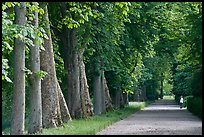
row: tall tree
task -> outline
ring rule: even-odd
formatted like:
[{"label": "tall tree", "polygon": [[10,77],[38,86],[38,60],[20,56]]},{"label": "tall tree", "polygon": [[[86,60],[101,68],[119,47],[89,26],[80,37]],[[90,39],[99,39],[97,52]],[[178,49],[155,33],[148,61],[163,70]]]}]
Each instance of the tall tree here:
[{"label": "tall tree", "polygon": [[87,81],[85,67],[85,65],[83,61],[83,54],[84,50],[84,49],[82,49],[83,51],[79,52],[82,54],[79,55],[79,59],[80,65],[79,64],[80,70],[80,89],[81,101],[82,111],[82,115],[83,117],[87,117],[93,115],[93,109],[92,111],[93,105],[94,104],[92,104],[89,92],[89,87]]},{"label": "tall tree", "polygon": [[[89,14],[86,10],[87,10],[89,6],[84,3],[75,3],[69,2],[71,3],[61,3],[57,6],[59,6],[61,18],[57,18],[62,21],[62,23],[63,24],[61,28],[53,29],[55,30],[55,34],[60,34],[57,36],[61,39],[63,46],[64,51],[63,52],[64,67],[67,72],[67,87],[68,85],[67,103],[68,103],[71,116],[74,118],[86,117],[92,115],[92,103],[90,99],[89,93],[86,76],[85,68],[83,60],[83,55],[85,47],[87,42],[81,42],[80,39],[79,32],[81,29],[79,26],[78,18],[82,15],[87,17],[87,15],[83,12],[87,12]],[[72,10],[74,9],[82,12],[76,12]],[[74,24],[72,23],[76,21],[78,25]],[[53,24],[57,23],[59,23],[54,21]],[[61,23],[55,25],[59,26]],[[83,4],[87,6],[83,7]],[[73,22],[69,22],[71,20],[73,20]],[[68,10],[70,12],[65,12]],[[83,21],[84,23],[84,19],[82,19]],[[57,5],[56,3],[55,6]]]},{"label": "tall tree", "polygon": [[[78,57],[79,64],[80,76],[80,93],[81,99],[82,113],[82,117],[87,117],[93,115],[93,104],[92,104],[89,92],[89,85],[88,85],[86,73],[84,59],[84,55],[83,55],[85,50],[87,46],[88,40],[87,40],[90,36],[90,30],[91,28],[90,23],[86,23],[85,25],[79,28],[81,30],[79,31],[84,31],[84,33],[79,37],[83,37],[83,40],[80,41],[80,45]],[[84,30],[85,27],[85,31]]]},{"label": "tall tree", "polygon": [[103,82],[104,82],[103,85],[103,89],[105,93],[105,111],[107,112],[113,110],[112,100],[110,96],[109,87],[108,89],[107,81],[104,75]]},{"label": "tall tree", "polygon": [[[98,5],[97,9],[100,13],[102,15],[98,18],[94,19],[92,29],[92,37],[93,41],[92,41],[91,45],[94,50],[93,56],[90,58],[93,58],[91,62],[93,63],[91,67],[95,69],[92,73],[93,77],[93,82],[94,104],[94,109],[96,114],[99,114],[106,111],[106,104],[108,104],[112,103],[108,96],[110,94],[106,94],[106,92],[110,90],[104,90],[104,87],[107,87],[106,82],[106,78],[104,74],[107,71],[116,70],[120,67],[116,66],[120,63],[120,58],[118,58],[118,52],[120,40],[121,35],[124,29],[124,19],[128,9],[127,4],[128,3],[119,3],[115,2],[117,3],[98,3]],[[120,100],[120,94],[119,96],[119,102]],[[112,92],[111,89],[110,92]]]},{"label": "tall tree", "polygon": [[[42,127],[42,108],[41,91],[41,78],[36,74],[40,73],[40,46],[34,38],[34,42],[35,46],[31,46],[30,49],[30,57],[31,69],[32,73],[30,77],[30,115],[29,128],[28,132],[30,133],[34,133],[38,131],[41,131]],[[35,15],[33,22],[35,27],[38,28],[38,12],[34,11],[34,15]],[[37,6],[37,3],[34,5]]]},{"label": "tall tree", "polygon": [[67,43],[65,46],[66,46],[66,61],[67,66],[65,66],[68,72],[68,104],[70,109],[70,113],[73,118],[78,118],[82,117],[81,99],[80,92],[80,86],[79,75],[80,77],[79,67],[77,43],[78,43],[77,34],[77,29],[70,29],[66,28],[68,33],[64,34],[67,35],[68,38],[66,39]]},{"label": "tall tree", "polygon": [[[11,134],[14,135],[22,135],[24,132],[25,114],[25,75],[24,71],[25,65],[25,45],[23,41],[18,38],[15,39],[14,50],[14,85],[13,104],[12,118],[11,129]],[[17,4],[15,7],[15,23],[21,26],[25,25],[26,21],[26,6],[24,2],[20,2],[20,3],[19,7]]]},{"label": "tall tree", "polygon": [[[66,121],[71,119],[67,106],[64,104],[62,108],[59,107],[63,105],[61,103],[65,103],[64,101],[62,92],[59,86],[58,79],[57,81],[55,66],[53,50],[51,34],[48,13],[47,4],[43,3],[42,4],[44,7],[45,14],[44,17],[45,22],[44,23],[44,27],[48,36],[48,39],[45,39],[43,46],[44,46],[45,50],[40,52],[41,68],[42,70],[47,72],[48,73],[42,81],[42,104],[43,110],[42,108],[43,116],[43,127],[55,127],[62,126],[63,123],[62,118],[62,112]],[[63,111],[60,109],[64,109]]]},{"label": "tall tree", "polygon": [[[100,59],[101,60],[99,56],[97,55],[96,56],[98,57],[95,57],[95,63],[93,63],[94,72],[93,73],[94,77],[93,75],[93,87],[94,103],[94,114],[96,114],[97,115],[102,113],[105,112],[105,93],[103,89],[103,81],[102,81],[104,76],[103,73],[104,72],[100,70],[101,68],[101,63]],[[95,54],[98,54],[97,51]]]}]

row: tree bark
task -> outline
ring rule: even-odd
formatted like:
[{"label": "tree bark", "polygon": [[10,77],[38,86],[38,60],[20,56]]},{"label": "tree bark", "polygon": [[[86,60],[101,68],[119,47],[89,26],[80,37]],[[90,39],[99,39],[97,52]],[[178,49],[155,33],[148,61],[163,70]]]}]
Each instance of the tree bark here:
[{"label": "tree bark", "polygon": [[102,97],[101,93],[102,91],[101,87],[102,89],[101,85],[102,81],[101,83],[101,77],[100,66],[100,62],[95,62],[94,66],[94,70],[93,83],[93,89],[94,95],[93,93],[94,97],[94,114],[96,114],[97,115],[102,113],[102,99],[101,95]]},{"label": "tree bark", "polygon": [[105,77],[105,73],[103,69],[102,71],[101,69],[104,65],[103,61],[100,56],[99,53],[96,52],[94,55],[94,60],[95,60],[93,64],[93,83],[94,102],[94,114],[98,115],[99,114],[109,111],[113,109],[112,100],[110,96],[109,89],[107,83],[107,81]]},{"label": "tree bark", "polygon": [[69,109],[68,108],[63,94],[58,81],[56,81],[57,83],[57,89],[59,97],[60,108],[62,120],[64,123],[69,121],[72,120],[71,116],[69,112]]},{"label": "tree bark", "polygon": [[[93,114],[92,105],[91,99],[90,99],[87,81],[86,77],[85,66],[83,59],[84,48],[78,48],[78,45],[82,44],[80,45],[86,46],[86,42],[82,43],[80,43],[77,36],[78,36],[78,30],[81,28],[75,29],[68,29],[66,25],[63,25],[63,29],[61,29],[62,35],[60,35],[60,39],[62,40],[63,44],[64,52],[63,57],[64,63],[64,67],[67,71],[67,81],[68,89],[67,100],[69,107],[70,113],[73,118],[78,118],[85,117],[89,116]],[[65,3],[61,3],[60,5],[60,9],[62,14],[62,17],[65,18],[67,10],[66,4]]]},{"label": "tree bark", "polygon": [[89,87],[87,81],[85,69],[85,65],[83,61],[83,57],[84,49],[81,49],[79,54],[79,58],[80,66],[79,64],[80,70],[80,89],[82,108],[83,117],[85,117],[85,118],[89,116],[92,116],[93,114],[93,105],[90,98],[89,91]]},{"label": "tree bark", "polygon": [[116,91],[115,93],[114,102],[115,108],[120,108],[121,100],[121,91]]},{"label": "tree bark", "polygon": [[160,89],[160,98],[163,99],[163,79],[159,82],[161,82]]},{"label": "tree bark", "polygon": [[106,111],[105,109],[106,112],[113,110],[112,100],[110,96],[109,89],[108,87],[106,78],[104,76],[104,84],[103,82],[104,86],[105,98],[105,107]]},{"label": "tree bark", "polygon": [[71,116],[71,117],[75,118],[79,118],[83,117],[82,102],[82,97],[84,96],[79,95],[82,93],[81,90],[83,84],[82,83],[80,84],[81,81],[80,80],[82,72],[81,71],[82,68],[81,67],[82,63],[80,61],[82,57],[83,53],[80,53],[76,46],[77,46],[78,42],[77,35],[77,30],[75,29],[69,29],[65,27],[65,30],[63,30],[63,34],[65,35],[60,36],[64,46],[65,54],[63,59],[64,61],[64,67],[67,71],[67,83],[68,87],[67,102],[68,103]]},{"label": "tree bark", "polygon": [[[32,134],[33,133],[38,132],[36,131],[41,131],[42,127],[42,108],[41,91],[41,78],[34,73],[41,71],[40,70],[40,55],[39,44],[38,46],[36,40],[34,40],[35,46],[33,47],[32,45],[30,48],[30,56],[31,70],[33,74],[30,77],[30,113],[29,128],[28,132]],[[38,26],[38,14],[35,10],[34,14],[35,14],[34,24],[37,28]]]},{"label": "tree bark", "polygon": [[[101,84],[99,85],[101,85],[100,89],[101,87],[100,93],[101,91],[101,109],[102,113],[105,112],[106,112],[105,99],[106,101],[105,92],[105,87],[104,82],[105,84],[104,77],[105,79],[104,72],[105,71],[101,70]],[[101,60],[101,66],[103,66],[103,62]]]},{"label": "tree bark", "polygon": [[100,61],[99,57],[95,57],[97,58],[95,64],[96,65],[92,68],[96,69],[94,71],[93,84],[94,100],[94,112],[96,115],[108,111],[112,110],[113,106],[112,105],[112,101],[110,96],[109,91],[107,84],[106,77],[105,79],[104,71],[99,69],[103,66],[103,65],[102,61]]},{"label": "tree bark", "polygon": [[[14,42],[14,86],[13,103],[12,114],[11,131],[11,135],[20,135],[24,134],[25,113],[25,74],[23,70],[25,67],[25,44],[18,38],[16,38]],[[15,24],[22,26],[26,23],[26,6],[24,2],[20,2],[20,6],[15,5]]]},{"label": "tree bark", "polygon": [[124,97],[122,91],[120,93],[120,100],[119,107],[122,107],[122,109],[125,105],[124,101]]},{"label": "tree bark", "polygon": [[128,93],[124,92],[126,93],[122,93],[123,97],[123,105],[128,105],[129,102],[128,97]]},{"label": "tree bark", "polygon": [[142,91],[141,96],[142,101],[145,101],[146,99],[146,85],[144,83],[141,87],[141,93]]},{"label": "tree bark", "polygon": [[[45,29],[47,33],[49,39],[44,39],[44,45],[45,51],[41,51],[40,55],[41,65],[41,70],[43,70],[47,72],[48,73],[42,81],[42,97],[43,117],[43,127],[49,128],[50,127],[55,127],[62,126],[63,124],[62,117],[66,118],[65,119],[64,118],[65,122],[67,117],[69,120],[69,114],[67,110],[68,109],[63,98],[61,89],[57,80],[55,66],[53,49],[51,36],[50,29],[48,14],[47,6],[45,6],[45,14],[44,18],[46,22],[45,23]],[[61,109],[60,106],[64,106]],[[63,114],[60,113],[63,112]]]},{"label": "tree bark", "polygon": [[74,118],[81,118],[82,116],[81,100],[80,93],[80,83],[79,78],[80,74],[79,69],[79,64],[77,47],[76,47],[78,42],[77,39],[76,32],[77,30],[75,29],[71,29],[73,30],[69,30],[68,37],[68,42],[70,39],[70,43],[68,43],[67,54],[68,62],[67,62],[68,80],[68,102],[71,116]]}]

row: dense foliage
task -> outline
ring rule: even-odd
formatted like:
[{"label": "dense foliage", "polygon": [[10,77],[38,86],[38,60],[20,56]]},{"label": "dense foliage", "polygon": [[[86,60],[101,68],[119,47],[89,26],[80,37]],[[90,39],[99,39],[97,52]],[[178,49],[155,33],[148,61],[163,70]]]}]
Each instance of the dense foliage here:
[{"label": "dense foliage", "polygon": [[187,104],[186,105],[188,110],[193,113],[193,114],[198,116],[198,117],[202,119],[202,99],[197,97],[189,96],[187,98]]},{"label": "dense foliage", "polygon": [[[102,70],[106,79],[111,96],[118,92],[128,93],[130,96],[140,91],[146,94],[145,100],[155,100],[166,95],[175,94],[177,102],[182,94],[183,97],[191,95],[199,98],[202,102],[202,2],[196,2],[124,2],[55,2],[53,3],[48,3],[48,12],[50,20],[52,40],[57,78],[66,100],[67,98],[67,79],[65,46],[63,44],[64,33],[67,28],[71,30],[77,29],[77,48],[73,50],[79,50],[83,49],[83,58],[86,69],[86,74],[91,98],[93,101],[93,76],[97,74],[93,71],[95,63],[100,63],[98,74]],[[26,67],[24,70],[26,74],[26,119],[29,114],[29,76],[31,73],[29,63],[29,47],[34,46],[33,39],[36,39],[40,46],[48,36],[43,28],[43,23],[37,28],[32,24],[33,16],[33,11],[39,12],[39,20],[43,20],[44,9],[34,2],[26,2],[27,14],[26,12],[27,22],[23,27],[14,24],[14,19],[15,15],[14,10],[15,5],[19,5],[19,2],[4,2],[2,5],[2,96],[2,128],[10,127],[13,91],[13,74],[14,61],[13,57],[14,39],[19,38],[26,43]],[[43,78],[47,73],[42,71],[38,74]],[[63,5],[67,8],[66,12],[62,11]],[[45,49],[41,46],[41,51]],[[193,108],[192,104],[189,109]]]}]

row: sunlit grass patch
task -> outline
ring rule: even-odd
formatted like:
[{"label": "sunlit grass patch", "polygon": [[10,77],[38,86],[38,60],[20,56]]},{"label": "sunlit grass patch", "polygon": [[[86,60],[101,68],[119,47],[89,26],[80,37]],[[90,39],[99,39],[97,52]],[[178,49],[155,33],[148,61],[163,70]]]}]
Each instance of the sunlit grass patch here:
[{"label": "sunlit grass patch", "polygon": [[145,107],[145,103],[142,103],[138,104],[132,104],[123,108],[118,109],[99,115],[94,116],[84,119],[73,120],[63,125],[66,127],[62,128],[45,129],[44,128],[42,133],[40,133],[38,134],[45,135],[93,135],[100,131],[101,130],[117,121],[118,121],[125,118],[126,117]]},{"label": "sunlit grass patch", "polygon": [[176,98],[173,96],[169,95],[167,96],[163,96],[163,99],[168,100],[174,100]]},{"label": "sunlit grass patch", "polygon": [[[64,124],[64,127],[58,128],[53,128],[43,129],[41,133],[40,132],[35,134],[36,135],[94,135],[98,132],[110,125],[120,120],[125,118],[134,113],[144,108],[148,103],[144,102],[135,103],[137,102],[133,103],[129,103],[129,105],[124,107],[125,108],[116,109],[112,111],[104,113],[100,115],[97,115],[83,119],[75,119]],[[10,130],[8,127],[6,130],[2,131],[2,134],[6,134],[8,135],[10,134]],[[27,132],[27,127],[25,133],[25,134],[29,134]]]}]

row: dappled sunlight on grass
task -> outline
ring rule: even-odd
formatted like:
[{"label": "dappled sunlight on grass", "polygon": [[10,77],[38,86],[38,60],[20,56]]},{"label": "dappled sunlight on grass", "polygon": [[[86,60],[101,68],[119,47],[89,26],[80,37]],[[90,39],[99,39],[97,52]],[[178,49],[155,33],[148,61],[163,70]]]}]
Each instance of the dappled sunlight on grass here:
[{"label": "dappled sunlight on grass", "polygon": [[[125,108],[116,109],[112,111],[104,113],[103,114],[90,117],[83,119],[75,119],[64,124],[64,127],[58,128],[53,128],[43,129],[41,134],[40,132],[35,134],[36,135],[94,135],[98,132],[110,125],[129,116],[139,110],[143,109],[149,103],[143,102],[129,102],[129,105],[124,107]],[[1,133],[9,135],[10,133],[10,129],[6,129],[6,130]],[[26,129],[25,135],[26,134],[28,134]]]},{"label": "dappled sunlight on grass", "polygon": [[168,100],[174,100],[175,98],[176,97],[172,96],[168,95],[170,96],[164,96],[163,99]]},{"label": "dappled sunlight on grass", "polygon": [[114,123],[115,122],[125,118],[130,115],[143,108],[144,108],[145,104],[146,103],[141,103],[139,104],[132,104],[123,108],[118,109],[99,115],[94,116],[84,119],[73,120],[69,122],[64,124],[65,127],[63,128],[45,129],[43,129],[43,132],[38,134],[43,135],[78,135],[93,135],[100,131],[101,130]]}]

